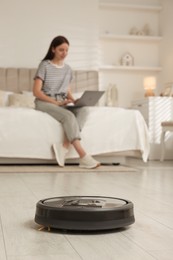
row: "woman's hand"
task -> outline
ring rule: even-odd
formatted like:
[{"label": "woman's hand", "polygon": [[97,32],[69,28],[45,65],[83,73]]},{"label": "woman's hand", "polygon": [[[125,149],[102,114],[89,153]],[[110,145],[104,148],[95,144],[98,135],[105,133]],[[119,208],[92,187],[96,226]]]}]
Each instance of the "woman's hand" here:
[{"label": "woman's hand", "polygon": [[59,106],[64,106],[70,103],[72,103],[72,100],[70,99],[66,99],[61,101],[56,101],[56,104]]}]

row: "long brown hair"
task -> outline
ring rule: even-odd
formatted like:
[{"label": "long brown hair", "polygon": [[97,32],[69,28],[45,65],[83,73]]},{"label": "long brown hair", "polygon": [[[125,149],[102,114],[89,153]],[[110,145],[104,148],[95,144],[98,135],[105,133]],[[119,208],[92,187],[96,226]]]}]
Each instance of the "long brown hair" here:
[{"label": "long brown hair", "polygon": [[58,36],[54,38],[51,43],[47,53],[45,57],[44,56],[43,61],[46,60],[52,60],[54,57],[54,53],[52,51],[53,48],[55,48],[60,45],[64,43],[68,44],[69,46],[69,41],[63,36]]}]

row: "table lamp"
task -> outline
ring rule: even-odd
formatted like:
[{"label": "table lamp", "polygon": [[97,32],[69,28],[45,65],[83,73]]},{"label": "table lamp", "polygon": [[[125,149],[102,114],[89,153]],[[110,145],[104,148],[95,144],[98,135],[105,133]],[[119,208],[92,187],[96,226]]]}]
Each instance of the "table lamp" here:
[{"label": "table lamp", "polygon": [[155,96],[154,91],[153,91],[156,87],[156,78],[152,76],[150,77],[145,77],[143,81],[143,85],[145,90],[145,97],[154,96]]}]

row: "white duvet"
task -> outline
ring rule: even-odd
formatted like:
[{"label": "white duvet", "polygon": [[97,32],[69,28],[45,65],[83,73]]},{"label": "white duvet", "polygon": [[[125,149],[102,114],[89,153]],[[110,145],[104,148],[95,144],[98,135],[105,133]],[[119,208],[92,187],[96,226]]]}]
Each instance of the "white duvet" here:
[{"label": "white duvet", "polygon": [[[146,161],[149,153],[149,139],[148,130],[141,114],[136,110],[108,107],[86,107],[79,109],[78,120],[82,123],[83,127],[81,133],[82,143],[87,152],[92,155],[96,155],[123,151],[136,150],[140,150],[144,161]],[[52,147],[54,143],[61,145],[63,140],[63,130],[61,124],[47,114],[33,109],[23,108],[4,107],[0,109],[0,157],[15,158],[50,159],[55,159]],[[78,157],[72,146],[68,154],[68,158],[73,158]]]}]

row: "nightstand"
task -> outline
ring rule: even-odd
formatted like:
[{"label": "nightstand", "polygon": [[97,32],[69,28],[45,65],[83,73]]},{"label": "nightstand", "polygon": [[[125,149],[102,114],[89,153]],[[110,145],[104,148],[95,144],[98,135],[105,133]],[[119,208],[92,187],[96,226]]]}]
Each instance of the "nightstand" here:
[{"label": "nightstand", "polygon": [[[162,129],[160,124],[164,121],[168,121],[173,120],[173,97],[149,97],[139,100],[133,101],[132,104],[132,109],[136,109],[140,111],[143,116],[145,120],[149,130],[150,140],[150,152],[149,159],[152,160],[159,160],[160,158],[161,150],[161,146],[160,142]],[[170,134],[172,133],[167,133],[167,139],[165,143],[166,149],[165,155],[165,159],[173,159],[173,135]]]}]

